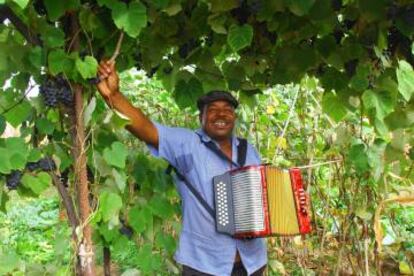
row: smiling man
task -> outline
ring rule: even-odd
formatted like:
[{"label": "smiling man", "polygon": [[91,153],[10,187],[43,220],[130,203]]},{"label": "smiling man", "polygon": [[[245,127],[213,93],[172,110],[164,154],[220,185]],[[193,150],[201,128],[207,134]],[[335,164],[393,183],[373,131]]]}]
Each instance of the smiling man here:
[{"label": "smiling man", "polygon": [[[198,99],[197,106],[200,112],[200,117],[201,128],[194,131],[186,128],[168,127],[151,121],[140,109],[133,106],[119,91],[119,80],[113,63],[102,62],[99,67],[99,73],[101,81],[97,86],[99,91],[109,105],[130,119],[127,129],[133,134],[148,145],[152,154],[168,161],[177,173],[176,185],[182,200],[182,217],[183,225],[175,258],[183,267],[182,276],[203,275],[263,275],[267,260],[265,243],[263,239],[249,239],[241,240],[219,233],[215,229],[215,223],[212,206],[214,206],[212,182],[213,177],[240,166],[260,164],[260,158],[253,146],[238,138],[233,133],[236,120],[235,110],[239,103],[230,93],[222,91],[214,91],[204,95]],[[240,149],[244,143],[243,154]]]}]

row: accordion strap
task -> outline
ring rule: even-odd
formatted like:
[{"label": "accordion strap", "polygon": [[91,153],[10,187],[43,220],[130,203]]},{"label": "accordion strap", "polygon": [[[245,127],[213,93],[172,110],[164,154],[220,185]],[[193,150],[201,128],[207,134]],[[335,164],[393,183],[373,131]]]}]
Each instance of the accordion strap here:
[{"label": "accordion strap", "polygon": [[[200,194],[196,188],[173,166],[170,163],[168,167],[165,172],[170,175],[173,170],[176,175],[186,186],[199,202],[212,217],[215,220],[215,213],[214,209],[210,206]],[[240,167],[244,166],[246,160],[247,150],[247,140],[242,138],[238,138],[239,142],[237,149],[238,151],[237,162]],[[232,162],[212,141],[207,142],[203,141],[202,136],[198,134],[202,143],[208,148],[215,153],[220,157],[231,162]]]},{"label": "accordion strap", "polygon": [[[238,154],[237,159],[237,163],[239,167],[243,167],[245,165],[247,153],[247,140],[243,138],[237,138],[239,142],[238,146],[237,147]],[[217,155],[223,159],[233,163],[233,161],[225,155],[221,149],[217,147],[217,145],[212,141],[211,140],[207,142],[203,140],[200,134],[196,134],[199,135],[200,139],[201,142],[208,148]]]},{"label": "accordion strap", "polygon": [[186,186],[190,191],[197,199],[199,202],[211,216],[215,219],[215,212],[213,208],[211,207],[210,206],[200,194],[196,188],[181,174],[180,174],[176,168],[171,165],[167,168],[167,174],[171,173],[171,170],[174,170],[175,173],[178,178],[182,181],[183,181]]}]

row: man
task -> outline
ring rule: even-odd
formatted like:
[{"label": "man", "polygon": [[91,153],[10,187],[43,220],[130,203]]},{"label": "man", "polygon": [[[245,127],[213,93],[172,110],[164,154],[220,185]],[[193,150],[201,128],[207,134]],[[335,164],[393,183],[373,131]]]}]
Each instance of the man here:
[{"label": "man", "polygon": [[[212,92],[202,96],[197,103],[200,113],[201,129],[194,131],[188,129],[168,127],[153,122],[146,117],[140,109],[135,107],[119,92],[119,82],[114,63],[101,62],[99,69],[99,76],[102,81],[97,86],[99,91],[109,105],[130,119],[127,129],[133,134],[148,145],[152,154],[165,159],[189,182],[209,206],[213,206],[213,199],[212,178],[238,166],[237,146],[240,142],[233,134],[236,118],[235,109],[239,103],[230,93],[219,91]],[[215,230],[215,221],[207,209],[185,184],[183,180],[177,180],[177,185],[182,201],[183,225],[178,248],[175,257],[176,261],[183,265],[183,275],[262,275],[267,261],[266,245],[263,239],[251,239],[241,240],[219,233]],[[260,164],[259,156],[252,146],[248,143],[245,165]],[[208,148],[207,143],[212,143],[223,152],[227,159]]]}]

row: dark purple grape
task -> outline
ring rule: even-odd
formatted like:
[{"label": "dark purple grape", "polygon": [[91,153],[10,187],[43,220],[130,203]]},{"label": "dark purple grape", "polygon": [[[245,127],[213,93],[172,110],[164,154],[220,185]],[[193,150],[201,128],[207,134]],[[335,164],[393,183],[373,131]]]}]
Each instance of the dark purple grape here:
[{"label": "dark purple grape", "polygon": [[37,162],[38,164],[39,169],[43,170],[44,171],[51,171],[56,170],[56,165],[53,159],[49,157],[44,157],[46,158],[41,159]]},{"label": "dark purple grape", "polygon": [[351,77],[355,74],[356,68],[358,63],[358,59],[352,59],[344,64],[345,70],[348,76]]},{"label": "dark purple grape", "polygon": [[39,90],[41,95],[42,95],[45,105],[49,107],[56,107],[58,103],[58,89],[57,89],[52,81],[48,80],[45,84],[41,85]]},{"label": "dark purple grape", "polygon": [[132,237],[133,233],[133,229],[129,226],[127,225],[123,219],[120,219],[121,224],[121,228],[119,230],[120,233],[124,235],[130,239]]},{"label": "dark purple grape", "polygon": [[26,165],[26,169],[30,171],[34,171],[38,169],[39,167],[38,162],[28,162]]},{"label": "dark purple grape", "polygon": [[13,170],[8,176],[7,174],[6,181],[6,186],[7,186],[9,190],[13,190],[18,189],[16,188],[20,185],[20,181],[21,179],[23,174],[22,171],[17,170]]},{"label": "dark purple grape", "polygon": [[60,90],[59,91],[58,98],[61,103],[65,105],[70,107],[73,106],[74,101],[73,96],[73,94],[69,86],[62,86]]}]

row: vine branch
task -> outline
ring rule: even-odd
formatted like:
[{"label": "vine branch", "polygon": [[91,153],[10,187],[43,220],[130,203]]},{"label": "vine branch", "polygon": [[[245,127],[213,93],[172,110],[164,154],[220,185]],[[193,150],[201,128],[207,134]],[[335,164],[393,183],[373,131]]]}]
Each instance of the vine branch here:
[{"label": "vine branch", "polygon": [[33,33],[30,29],[14,12],[11,8],[6,5],[0,5],[0,17],[1,21],[8,19],[23,36],[29,43],[38,46],[42,46],[42,42],[37,35]]}]

